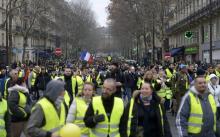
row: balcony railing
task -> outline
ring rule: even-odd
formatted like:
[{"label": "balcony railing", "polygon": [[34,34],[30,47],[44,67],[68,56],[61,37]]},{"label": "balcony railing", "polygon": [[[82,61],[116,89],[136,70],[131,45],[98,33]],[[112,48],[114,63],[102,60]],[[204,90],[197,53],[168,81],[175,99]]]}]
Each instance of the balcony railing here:
[{"label": "balcony railing", "polygon": [[166,31],[168,35],[173,33],[177,32],[183,28],[194,23],[198,22],[198,21],[203,19],[206,18],[210,17],[210,15],[216,15],[214,14],[219,13],[220,9],[220,0],[216,0],[209,4],[205,7],[199,10],[193,14],[190,15],[184,19],[174,25],[170,27],[168,27],[168,29]]}]

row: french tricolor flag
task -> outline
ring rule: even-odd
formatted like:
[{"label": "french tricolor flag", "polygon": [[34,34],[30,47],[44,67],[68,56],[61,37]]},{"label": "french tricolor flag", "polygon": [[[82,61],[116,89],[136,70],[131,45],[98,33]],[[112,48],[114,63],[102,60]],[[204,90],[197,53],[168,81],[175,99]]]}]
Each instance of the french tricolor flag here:
[{"label": "french tricolor flag", "polygon": [[81,53],[80,58],[82,61],[86,61],[91,64],[92,62],[93,64],[93,57],[89,52],[85,51],[84,51],[82,52]]}]

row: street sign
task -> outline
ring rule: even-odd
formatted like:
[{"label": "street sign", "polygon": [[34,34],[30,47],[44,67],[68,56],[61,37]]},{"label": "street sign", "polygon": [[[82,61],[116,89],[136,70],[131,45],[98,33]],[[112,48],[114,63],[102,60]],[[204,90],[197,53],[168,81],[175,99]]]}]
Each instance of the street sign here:
[{"label": "street sign", "polygon": [[60,48],[56,48],[55,50],[55,54],[56,56],[60,56],[62,53],[62,49]]}]

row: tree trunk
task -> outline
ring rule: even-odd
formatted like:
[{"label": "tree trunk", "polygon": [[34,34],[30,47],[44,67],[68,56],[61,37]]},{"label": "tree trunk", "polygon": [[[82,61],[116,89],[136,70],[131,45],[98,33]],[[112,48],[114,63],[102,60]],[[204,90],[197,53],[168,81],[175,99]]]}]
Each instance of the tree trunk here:
[{"label": "tree trunk", "polygon": [[26,36],[24,36],[24,42],[23,47],[22,60],[23,64],[25,61],[25,54],[26,48],[28,44],[28,37]]},{"label": "tree trunk", "polygon": [[9,67],[10,64],[9,57],[10,59],[9,54],[9,45],[8,41],[9,43],[8,38],[8,18],[6,21],[6,36],[5,34],[6,42],[6,62]]},{"label": "tree trunk", "polygon": [[13,45],[12,38],[12,23],[13,17],[10,13],[9,16],[9,22],[8,26],[9,24],[8,29],[8,38],[9,44],[8,42],[9,46],[8,50],[9,54],[9,57],[8,58],[10,64],[12,60],[12,51],[11,53],[12,49],[12,43]]}]

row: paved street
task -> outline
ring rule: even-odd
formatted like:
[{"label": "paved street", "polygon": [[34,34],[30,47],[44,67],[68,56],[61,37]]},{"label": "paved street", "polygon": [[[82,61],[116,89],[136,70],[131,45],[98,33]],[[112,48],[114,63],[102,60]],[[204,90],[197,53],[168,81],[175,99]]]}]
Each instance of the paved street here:
[{"label": "paved street", "polygon": [[167,115],[170,125],[173,137],[178,137],[177,129],[175,125],[175,117],[173,117],[169,112]]}]

